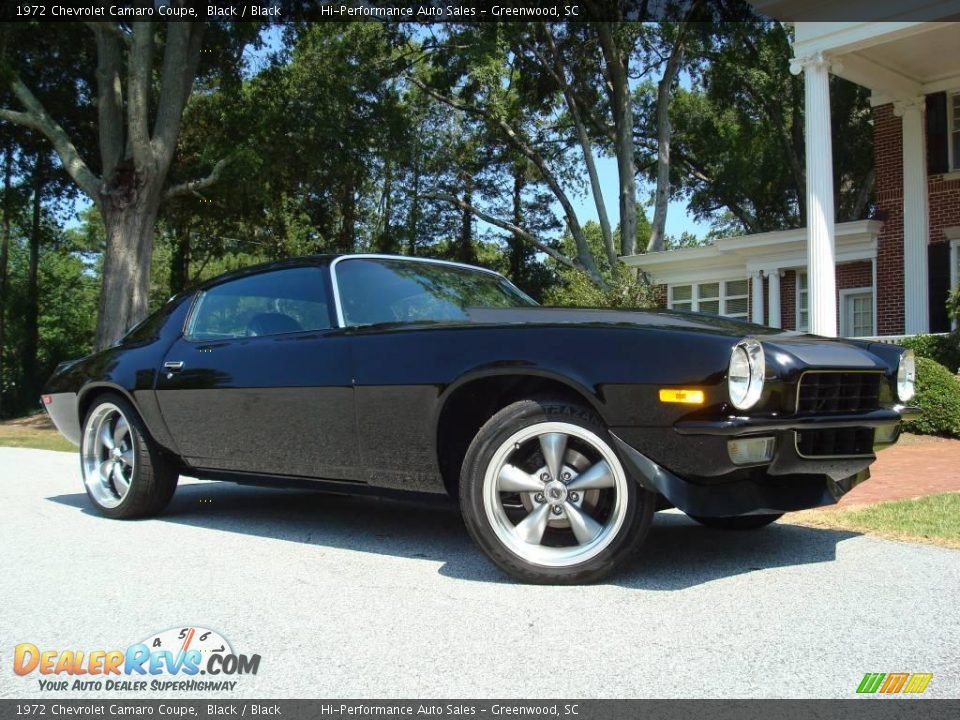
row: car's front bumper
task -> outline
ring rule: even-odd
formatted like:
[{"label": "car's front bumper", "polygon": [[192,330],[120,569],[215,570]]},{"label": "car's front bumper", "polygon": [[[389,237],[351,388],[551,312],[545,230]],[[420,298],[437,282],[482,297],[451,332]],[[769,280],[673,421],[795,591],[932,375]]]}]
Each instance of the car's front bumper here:
[{"label": "car's front bumper", "polygon": [[[785,417],[728,417],[709,419],[683,420],[668,428],[614,428],[614,434],[621,456],[632,468],[639,482],[662,495],[672,504],[691,515],[728,516],[755,513],[781,513],[834,503],[859,483],[869,478],[869,467],[876,459],[875,451],[896,441],[902,421],[916,413],[916,408],[897,406],[860,413]],[[850,455],[805,455],[800,452],[797,439],[800,432],[837,430],[871,428],[875,438],[871,451]],[[768,461],[738,465],[731,458],[728,444],[732,439],[774,437],[774,452]]]}]

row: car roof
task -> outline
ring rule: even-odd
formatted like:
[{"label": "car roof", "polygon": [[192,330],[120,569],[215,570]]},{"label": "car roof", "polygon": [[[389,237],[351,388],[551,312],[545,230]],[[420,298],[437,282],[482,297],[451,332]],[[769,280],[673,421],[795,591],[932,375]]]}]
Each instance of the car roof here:
[{"label": "car roof", "polygon": [[339,254],[320,254],[301,256],[258,264],[224,273],[208,280],[198,286],[195,290],[204,290],[221,283],[251,275],[287,268],[311,266],[328,267],[341,260],[354,259],[373,259],[424,262],[452,266],[492,274],[502,278],[501,273],[487,268],[441,259],[399,255],[395,254],[365,253],[341,253]]}]

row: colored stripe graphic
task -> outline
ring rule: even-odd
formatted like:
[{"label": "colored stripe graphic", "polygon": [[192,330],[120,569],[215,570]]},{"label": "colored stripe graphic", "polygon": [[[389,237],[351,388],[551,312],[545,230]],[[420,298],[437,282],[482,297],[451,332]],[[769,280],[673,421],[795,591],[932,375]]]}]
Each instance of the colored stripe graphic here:
[{"label": "colored stripe graphic", "polygon": [[932,679],[933,673],[866,673],[857,688],[856,692],[862,694],[880,693],[885,694],[910,693],[915,694],[923,693]]},{"label": "colored stripe graphic", "polygon": [[907,684],[903,691],[905,693],[923,693],[933,676],[932,673],[914,673]]},{"label": "colored stripe graphic", "polygon": [[909,673],[892,673],[888,675],[886,680],[880,690],[881,693],[889,694],[898,693],[906,682],[909,675]]},{"label": "colored stripe graphic", "polygon": [[866,673],[857,689],[856,693],[875,693],[879,687],[885,676],[885,673]]}]

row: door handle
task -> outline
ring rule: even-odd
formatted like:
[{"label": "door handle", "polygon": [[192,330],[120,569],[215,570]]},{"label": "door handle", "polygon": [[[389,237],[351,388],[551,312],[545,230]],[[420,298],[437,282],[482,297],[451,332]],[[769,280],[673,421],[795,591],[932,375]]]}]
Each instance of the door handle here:
[{"label": "door handle", "polygon": [[170,379],[174,373],[178,373],[183,369],[184,363],[181,361],[173,361],[171,362],[165,362],[164,367],[167,372],[167,379]]}]

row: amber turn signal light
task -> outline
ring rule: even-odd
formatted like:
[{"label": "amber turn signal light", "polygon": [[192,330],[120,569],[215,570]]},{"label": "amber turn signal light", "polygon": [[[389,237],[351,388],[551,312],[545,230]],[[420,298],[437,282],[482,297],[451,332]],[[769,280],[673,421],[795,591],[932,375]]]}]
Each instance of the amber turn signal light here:
[{"label": "amber turn signal light", "polygon": [[659,401],[666,403],[702,404],[705,398],[703,390],[695,389],[659,389]]}]

